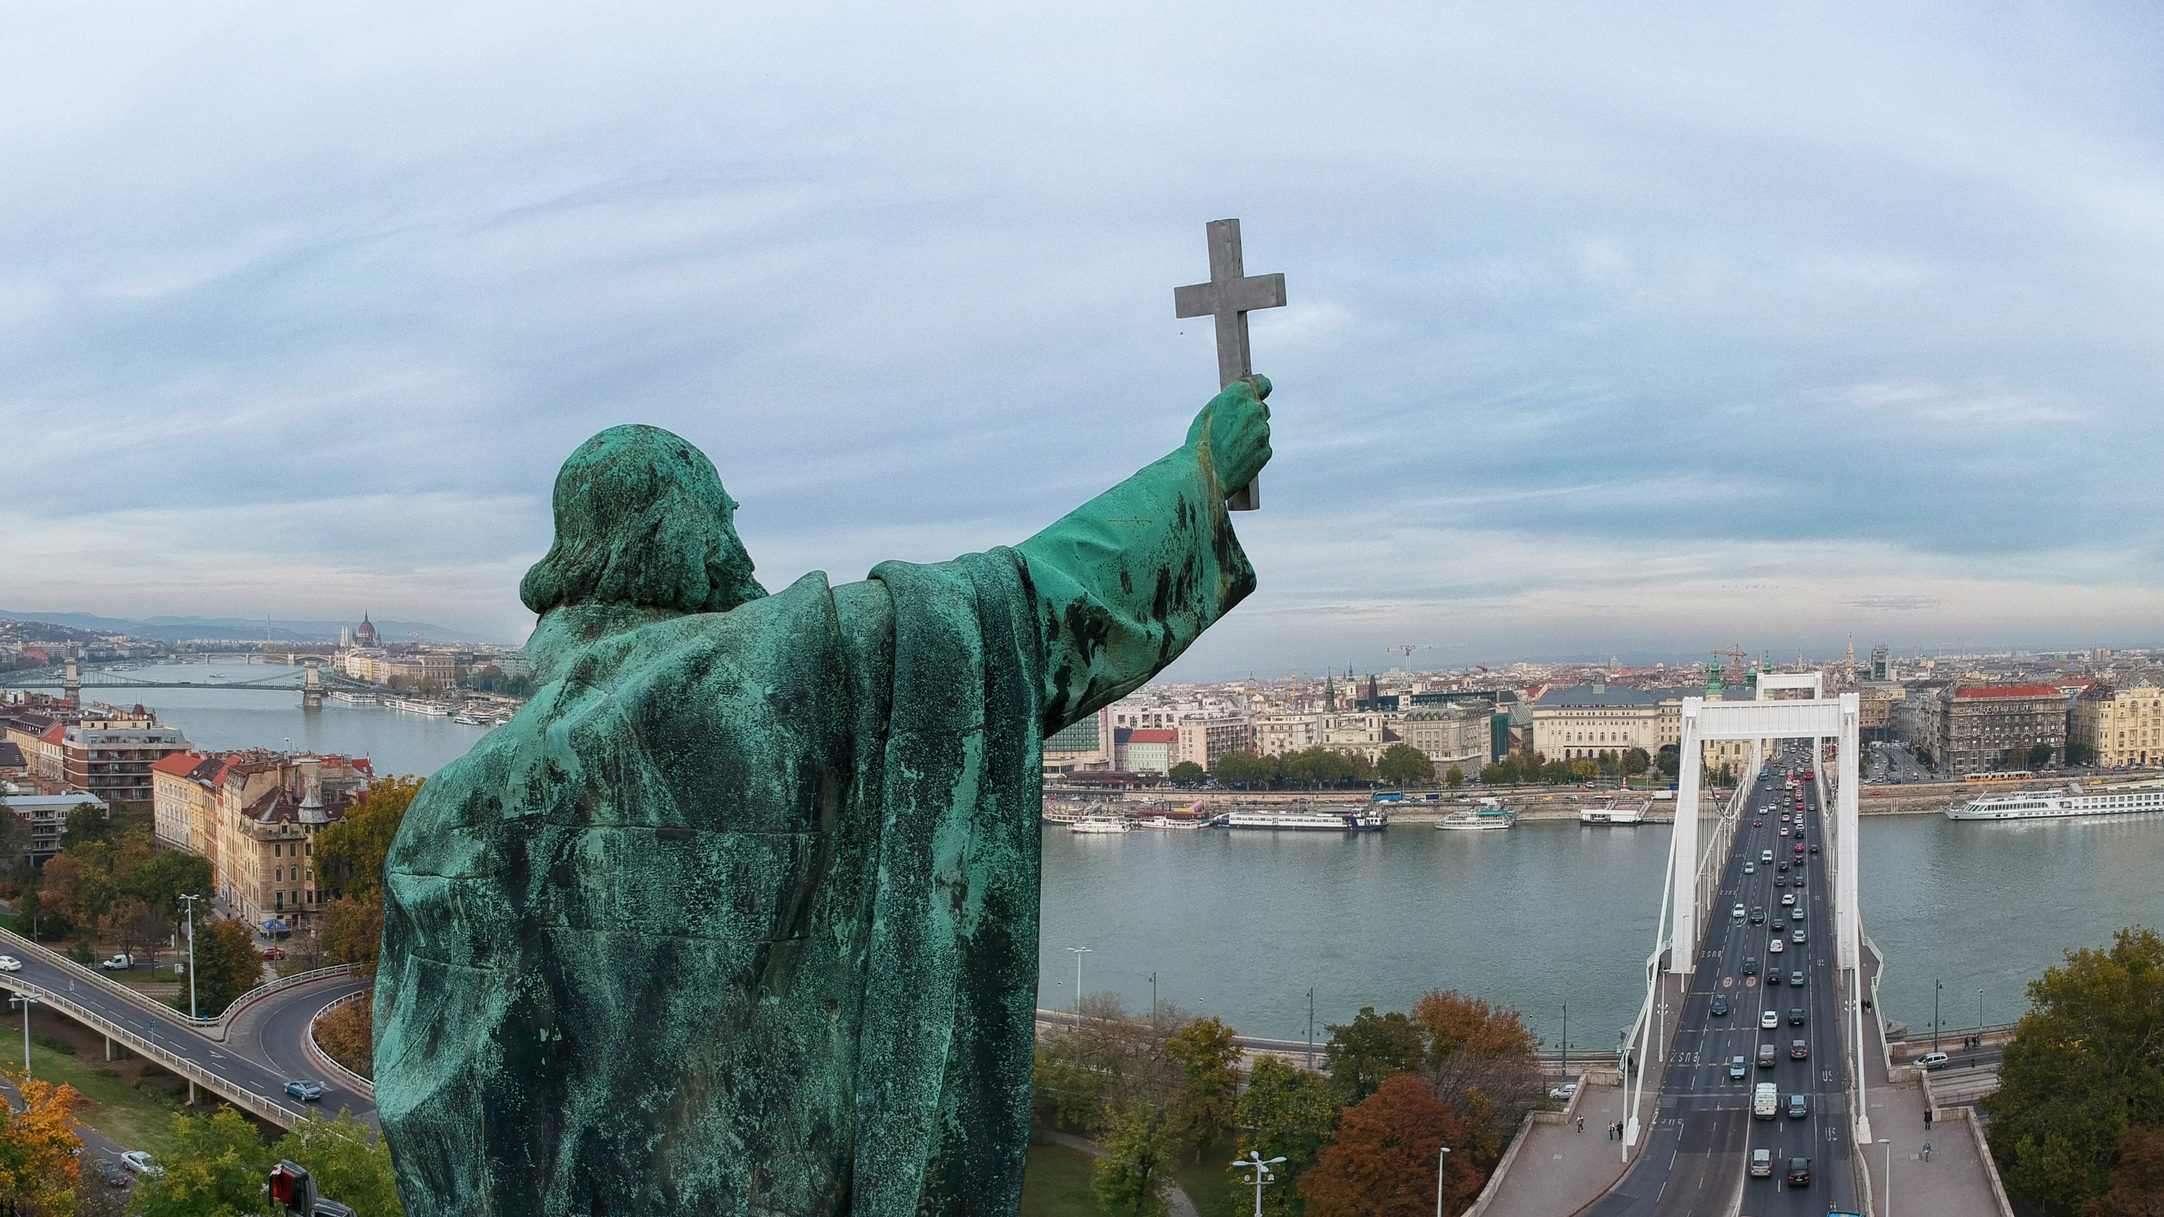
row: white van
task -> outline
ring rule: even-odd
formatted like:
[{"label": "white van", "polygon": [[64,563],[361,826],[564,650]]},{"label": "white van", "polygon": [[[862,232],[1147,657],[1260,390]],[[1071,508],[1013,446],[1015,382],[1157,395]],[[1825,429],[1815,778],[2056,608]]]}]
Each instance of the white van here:
[{"label": "white van", "polygon": [[1755,1085],[1752,1109],[1753,1119],[1772,1120],[1778,1115],[1779,1098],[1775,1083],[1766,1082]]},{"label": "white van", "polygon": [[1749,1173],[1751,1177],[1770,1177],[1773,1172],[1771,1149],[1760,1148],[1752,1151],[1750,1160]]}]

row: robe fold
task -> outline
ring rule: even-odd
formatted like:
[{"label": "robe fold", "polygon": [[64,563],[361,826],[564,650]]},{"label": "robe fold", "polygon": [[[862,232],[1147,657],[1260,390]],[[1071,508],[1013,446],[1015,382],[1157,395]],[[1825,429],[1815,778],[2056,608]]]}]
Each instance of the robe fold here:
[{"label": "robe fold", "polygon": [[384,947],[376,994],[378,1102],[407,1211],[415,1217],[634,1214],[941,1217],[1015,1212],[1028,1133],[1037,955],[1041,738],[1144,683],[1254,587],[1206,451],[1183,447],[1022,544],[933,565],[882,564],[866,582],[831,587],[819,573],[734,609],[593,630],[548,670],[549,681],[514,719],[428,781],[408,812],[386,866]]}]

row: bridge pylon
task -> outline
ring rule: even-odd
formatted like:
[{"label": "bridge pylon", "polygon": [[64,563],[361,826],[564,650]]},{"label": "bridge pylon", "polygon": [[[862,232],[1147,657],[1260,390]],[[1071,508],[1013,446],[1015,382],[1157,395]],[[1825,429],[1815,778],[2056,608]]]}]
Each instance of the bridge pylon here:
[{"label": "bridge pylon", "polygon": [[302,689],[302,702],[304,710],[319,710],[323,705],[325,689],[319,664],[313,659],[306,661]]},{"label": "bridge pylon", "polygon": [[62,682],[63,697],[79,707],[82,703],[82,680],[79,658],[73,654],[64,658]]}]

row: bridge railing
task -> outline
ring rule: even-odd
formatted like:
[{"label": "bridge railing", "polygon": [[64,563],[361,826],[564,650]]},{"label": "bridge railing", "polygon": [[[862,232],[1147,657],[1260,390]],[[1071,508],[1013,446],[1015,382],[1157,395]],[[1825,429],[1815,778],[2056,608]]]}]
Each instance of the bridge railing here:
[{"label": "bridge railing", "polygon": [[269,1096],[260,1095],[185,1058],[75,1002],[67,993],[51,990],[6,974],[0,974],[0,987],[30,996],[64,1013],[141,1056],[206,1089],[248,1112],[286,1129],[310,1117],[295,1111]]},{"label": "bridge railing", "polygon": [[10,951],[30,955],[108,993],[126,999],[146,1011],[216,1042],[224,1042],[232,1020],[250,1005],[277,992],[326,979],[353,974],[358,969],[351,964],[309,970],[260,985],[237,996],[224,1010],[213,1016],[193,1018],[134,988],[11,930],[0,928],[0,943],[5,943]]},{"label": "bridge railing", "polygon": [[316,1023],[339,1007],[372,1000],[373,994],[365,989],[360,992],[344,995],[328,1003],[311,1016],[307,1031],[306,1046],[312,1059],[329,1073],[338,1078],[345,1086],[374,1100],[375,1096],[372,1080],[364,1077],[338,1063],[318,1042],[315,1031]]}]

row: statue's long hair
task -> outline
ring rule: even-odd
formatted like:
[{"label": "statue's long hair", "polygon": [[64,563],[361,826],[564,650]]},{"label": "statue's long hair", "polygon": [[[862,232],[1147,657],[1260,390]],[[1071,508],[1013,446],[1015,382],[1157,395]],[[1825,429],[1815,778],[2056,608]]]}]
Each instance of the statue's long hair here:
[{"label": "statue's long hair", "polygon": [[553,491],[555,539],[547,555],[527,572],[520,587],[522,601],[537,614],[578,605],[621,606],[680,613],[723,611],[766,594],[752,576],[753,564],[733,530],[734,501],[727,495],[712,463],[694,446],[668,430],[646,425],[622,425],[603,431],[582,444],[562,466]]}]

